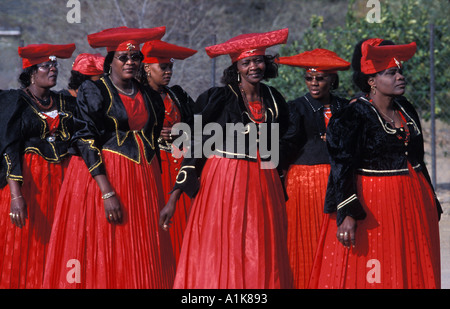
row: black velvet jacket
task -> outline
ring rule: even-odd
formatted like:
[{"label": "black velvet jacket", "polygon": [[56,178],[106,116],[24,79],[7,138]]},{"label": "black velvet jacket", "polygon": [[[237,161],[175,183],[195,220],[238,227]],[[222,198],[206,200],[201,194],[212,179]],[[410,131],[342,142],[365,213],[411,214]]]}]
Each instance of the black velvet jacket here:
[{"label": "black velvet jacket", "polygon": [[[403,114],[406,119],[410,134],[409,142],[399,139],[397,135],[402,135],[406,134],[404,129],[392,129],[369,101],[363,96],[358,98],[356,102],[350,104],[339,113],[331,118],[327,131],[327,143],[331,161],[331,171],[326,194],[325,207],[325,213],[337,212],[337,222],[339,226],[347,215],[357,219],[364,219],[366,215],[357,197],[356,184],[356,174],[378,176],[386,176],[408,174],[408,161],[416,171],[422,171],[431,186],[431,181],[424,160],[424,144],[420,120],[413,106],[403,97],[395,97],[395,107]],[[436,198],[438,215],[442,212],[439,202]]]},{"label": "black velvet jacket", "polygon": [[[170,87],[164,87],[167,93],[179,109],[181,116],[181,121],[191,126],[193,122],[193,108],[195,103],[191,97],[183,90],[181,86],[177,85]],[[159,137],[158,141],[160,149],[170,152],[172,148],[170,143],[163,139]]]},{"label": "black velvet jacket", "polygon": [[[303,96],[292,101],[288,101],[289,109],[290,125],[288,130],[281,140],[281,153],[287,158],[283,161],[286,165],[281,168],[286,170],[290,164],[299,165],[329,164],[329,157],[326,142],[321,138],[326,134],[326,129],[323,111],[323,104],[312,97],[309,92]],[[335,96],[331,96],[330,108],[333,116],[335,114],[348,104],[348,100]]]},{"label": "black velvet jacket", "polygon": [[77,97],[77,102],[80,118],[77,122],[77,130],[73,136],[74,145],[87,165],[92,176],[106,173],[102,160],[101,150],[107,150],[122,155],[135,162],[140,163],[142,159],[140,155],[139,146],[136,136],[140,136],[144,146],[145,159],[149,164],[155,155],[159,158],[159,149],[157,141],[162,127],[164,116],[164,104],[159,94],[148,87],[143,87],[136,82],[145,102],[148,115],[148,119],[143,129],[132,131],[129,126],[127,112],[116,89],[112,84],[108,76],[94,82],[87,80],[80,86]]},{"label": "black velvet jacket", "polygon": [[[190,153],[192,158],[185,157],[178,175],[174,189],[179,188],[191,197],[195,196],[199,188],[199,178],[206,157],[197,157],[196,150],[203,154],[202,150],[205,143],[214,133],[209,134],[204,132],[205,126],[211,123],[218,123],[223,131],[223,139],[214,144],[215,154],[229,158],[257,161],[256,148],[260,150],[261,161],[270,161],[272,158],[268,152],[266,153],[259,148],[261,144],[259,139],[261,127],[253,122],[248,113],[241,94],[237,85],[228,85],[224,87],[213,87],[200,95],[195,104],[196,110],[203,110],[197,115],[202,116],[202,123],[198,125],[195,119],[191,136]],[[261,94],[266,110],[267,133],[265,132],[268,148],[270,147],[272,133],[270,124],[275,123],[279,124],[279,134],[278,138],[286,132],[289,120],[287,104],[282,95],[274,88],[261,83]],[[226,124],[241,125],[244,130],[237,132],[236,128]],[[202,132],[197,132],[200,127]]]},{"label": "black velvet jacket", "polygon": [[0,174],[0,186],[5,187],[8,178],[21,182],[23,181],[21,163],[23,154],[30,152],[36,153],[51,163],[58,163],[70,155],[70,143],[72,135],[74,131],[74,116],[76,113],[76,103],[75,98],[61,94],[51,92],[51,96],[57,107],[60,120],[58,128],[54,133],[50,134],[45,115],[41,112],[25,91],[21,90],[9,90],[2,93],[1,97],[0,136],[0,144],[2,156],[2,164]]}]

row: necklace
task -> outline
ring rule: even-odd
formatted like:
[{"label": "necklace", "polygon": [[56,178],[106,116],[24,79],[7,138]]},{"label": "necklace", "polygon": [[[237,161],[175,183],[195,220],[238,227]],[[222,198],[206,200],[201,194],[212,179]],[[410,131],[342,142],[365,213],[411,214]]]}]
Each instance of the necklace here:
[{"label": "necklace", "polygon": [[381,114],[388,118],[391,121],[389,121],[393,127],[394,125],[395,127],[395,120],[393,118],[395,118],[395,110],[393,110],[392,117],[392,118],[387,115],[383,112],[380,110],[379,110]]},{"label": "necklace", "polygon": [[110,77],[111,82],[117,90],[123,94],[128,95],[126,96],[130,96],[134,95],[135,91],[134,83],[132,81],[132,87],[131,92],[127,92],[119,87],[113,82],[111,78]]},{"label": "necklace", "polygon": [[[53,108],[53,99],[50,93],[49,98],[48,100],[42,100],[36,97],[33,93],[29,88],[26,88],[26,91],[31,97],[35,103],[39,108],[42,111],[48,111]],[[46,103],[48,104],[44,104],[44,102]],[[48,103],[46,102],[49,101]]]},{"label": "necklace", "polygon": [[[250,117],[254,119],[253,120],[257,122],[261,122],[264,121],[265,117],[265,108],[263,102],[263,98],[260,96],[259,96],[261,104],[261,109],[259,110],[251,106],[248,101],[246,93],[241,84],[239,84],[239,88],[241,92],[244,102],[245,105],[247,109],[250,113]],[[261,115],[260,118],[255,118],[256,114],[257,115],[259,114]]]},{"label": "necklace", "polygon": [[377,111],[378,111],[384,116],[390,120],[388,121],[394,128],[395,126],[395,118],[394,120],[396,111],[394,108],[392,111],[392,117],[390,117],[383,112],[383,111],[375,106],[372,99],[370,99],[369,102],[374,106]]}]

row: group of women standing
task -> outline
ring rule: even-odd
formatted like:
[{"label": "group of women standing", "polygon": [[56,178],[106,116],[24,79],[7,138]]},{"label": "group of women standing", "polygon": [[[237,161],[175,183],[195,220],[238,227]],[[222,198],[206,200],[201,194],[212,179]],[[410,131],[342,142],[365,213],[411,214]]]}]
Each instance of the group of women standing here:
[{"label": "group of women standing", "polygon": [[[80,54],[75,61],[68,90],[57,93],[50,90],[56,83],[58,71],[56,58],[71,58],[75,44],[61,45],[37,44],[19,48],[24,70],[20,77],[22,89],[1,92],[0,148],[2,156],[0,186],[0,288],[285,288],[440,288],[440,274],[438,221],[441,211],[423,160],[423,138],[418,115],[403,96],[405,85],[401,62],[414,56],[415,44],[399,45],[380,39],[368,39],[357,44],[351,64],[329,50],[319,49],[281,58],[265,54],[267,47],[287,43],[288,29],[240,35],[225,42],[204,48],[210,58],[229,54],[232,64],[223,71],[222,86],[208,89],[194,101],[179,85],[169,87],[174,59],[186,59],[198,51],[161,41],[166,27],[140,29],[119,27],[88,35],[88,43],[95,48],[107,47],[107,55]],[[305,68],[304,78],[309,92],[300,98],[286,102],[282,94],[262,81],[276,77],[279,64]],[[223,139],[214,143],[214,156],[194,156],[209,142],[207,130],[192,134],[186,141],[189,146],[175,144],[171,127],[181,122],[194,126],[194,114],[201,116],[201,128],[216,122],[224,131]],[[348,70],[352,64],[354,80],[363,93],[350,101],[331,94],[339,85],[338,70]],[[260,149],[260,144],[272,145],[271,140],[261,141],[262,136],[273,138],[272,129],[279,136],[280,165],[274,164],[270,155]],[[246,130],[231,132],[228,124],[241,124]],[[236,147],[243,137],[245,147]]]}]

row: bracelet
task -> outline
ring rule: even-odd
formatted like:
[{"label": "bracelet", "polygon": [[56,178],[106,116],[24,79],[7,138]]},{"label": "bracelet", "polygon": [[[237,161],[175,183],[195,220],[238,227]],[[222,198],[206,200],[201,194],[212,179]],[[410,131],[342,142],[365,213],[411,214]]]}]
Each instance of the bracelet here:
[{"label": "bracelet", "polygon": [[110,198],[111,198],[111,197],[116,195],[114,191],[110,191],[112,192],[107,193],[103,195],[102,194],[102,199],[104,200]]},{"label": "bracelet", "polygon": [[19,196],[17,196],[13,198],[11,198],[11,201],[24,197],[21,195]]}]

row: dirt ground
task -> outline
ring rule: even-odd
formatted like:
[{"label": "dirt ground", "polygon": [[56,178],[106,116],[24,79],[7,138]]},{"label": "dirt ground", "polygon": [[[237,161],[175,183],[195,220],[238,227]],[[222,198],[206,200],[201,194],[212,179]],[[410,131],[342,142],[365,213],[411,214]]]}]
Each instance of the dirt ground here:
[{"label": "dirt ground", "polygon": [[[444,212],[439,223],[440,227],[441,255],[442,289],[450,289],[450,125],[437,120],[436,125],[436,193],[440,202]],[[430,146],[431,136],[430,124],[425,122],[422,123],[425,143],[425,161],[431,175],[432,172],[431,167],[431,150]]]}]

